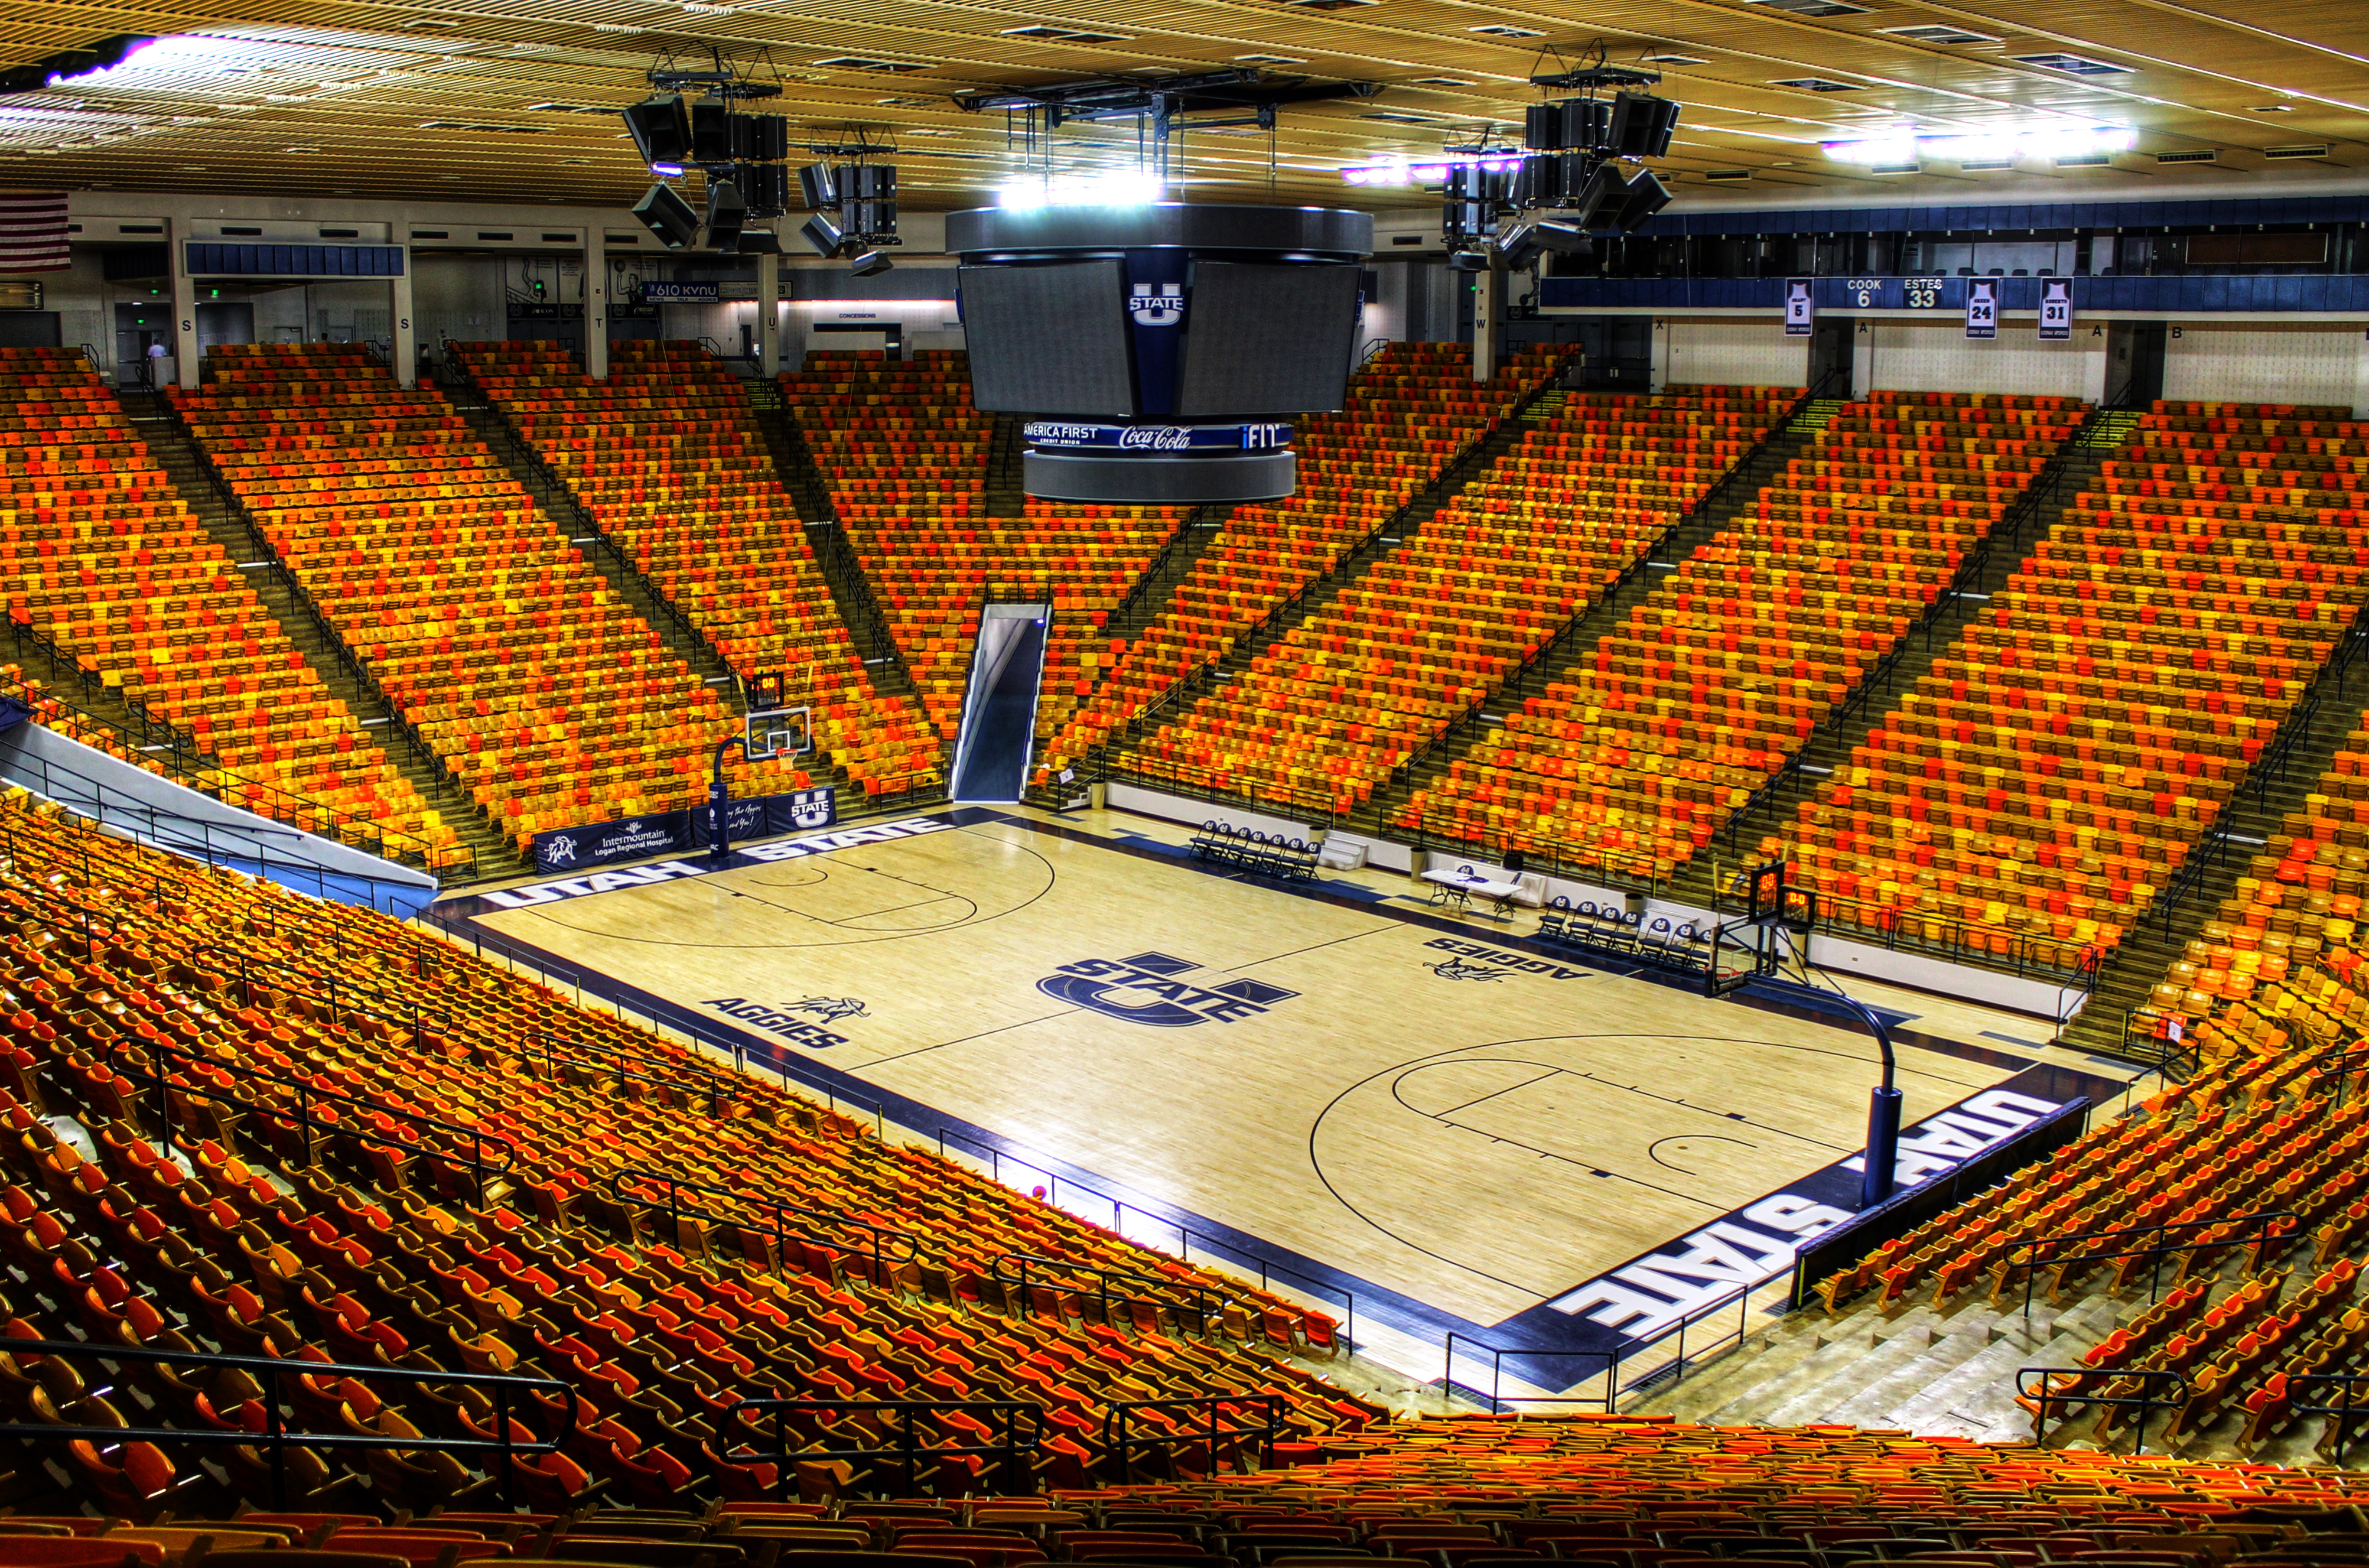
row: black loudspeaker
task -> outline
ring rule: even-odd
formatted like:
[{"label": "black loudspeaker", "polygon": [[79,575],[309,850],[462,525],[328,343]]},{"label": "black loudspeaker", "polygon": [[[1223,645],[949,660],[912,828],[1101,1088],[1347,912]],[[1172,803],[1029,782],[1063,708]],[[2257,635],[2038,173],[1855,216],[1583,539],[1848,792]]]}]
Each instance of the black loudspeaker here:
[{"label": "black loudspeaker", "polygon": [[897,232],[898,208],[894,200],[843,200],[841,210],[841,223],[846,234],[870,236],[894,235]]},{"label": "black loudspeaker", "polygon": [[844,243],[844,235],[839,226],[818,212],[801,226],[800,234],[819,257],[831,258],[838,256]]},{"label": "black loudspeaker", "polygon": [[833,166],[826,164],[813,164],[800,167],[797,177],[803,200],[808,211],[834,210],[839,204],[840,197]]},{"label": "black loudspeaker", "polygon": [[736,166],[733,177],[751,212],[771,215],[787,211],[789,206],[789,170],[778,165],[743,163]]},{"label": "black loudspeaker", "polygon": [[865,165],[855,168],[853,190],[843,190],[842,194],[867,200],[894,200],[897,189],[897,171],[893,166]]},{"label": "black loudspeaker", "polygon": [[1581,228],[1568,223],[1551,220],[1541,220],[1531,226],[1533,240],[1543,249],[1562,255],[1586,255],[1592,253],[1592,242]]},{"label": "black loudspeaker", "polygon": [[1649,172],[1641,172],[1630,181],[1617,217],[1618,226],[1625,232],[1634,232],[1672,200],[1671,194],[1659,179]]},{"label": "black loudspeaker", "polygon": [[735,251],[738,255],[751,256],[777,256],[784,253],[778,234],[771,228],[744,228],[739,233]]},{"label": "black loudspeaker", "polygon": [[755,137],[754,149],[750,155],[758,161],[777,162],[789,156],[789,120],[778,114],[749,117]]},{"label": "black loudspeaker", "polygon": [[1498,249],[1509,269],[1527,270],[1538,261],[1543,251],[1535,237],[1535,224],[1518,224],[1509,229],[1499,237]]},{"label": "black loudspeaker", "polygon": [[1549,152],[1562,149],[1560,107],[1550,102],[1529,105],[1525,111],[1524,147],[1532,152]]},{"label": "black loudspeaker", "polygon": [[738,236],[747,217],[747,201],[735,183],[728,179],[710,179],[707,190],[706,224],[709,246],[721,248],[728,247]]},{"label": "black loudspeaker", "polygon": [[681,94],[661,94],[624,109],[624,116],[644,161],[653,163],[679,163],[689,157],[691,147],[691,128],[688,109]]},{"label": "black loudspeaker", "polygon": [[1450,271],[1464,272],[1477,272],[1488,270],[1491,265],[1491,258],[1486,252],[1476,250],[1458,250],[1448,257],[1448,265]]},{"label": "black loudspeaker", "polygon": [[758,155],[756,150],[759,135],[755,119],[745,115],[735,115],[728,118],[727,123],[731,157],[737,162],[753,161]]},{"label": "black loudspeaker", "polygon": [[1665,155],[1677,120],[1677,103],[1641,94],[1620,93],[1612,106],[1607,143],[1617,155],[1629,158],[1656,158]]},{"label": "black loudspeaker", "polygon": [[1580,229],[1611,225],[1617,219],[1619,209],[1628,194],[1629,181],[1617,165],[1608,162],[1599,165],[1581,186],[1566,198],[1570,223]]},{"label": "black loudspeaker", "polygon": [[1574,98],[1562,100],[1554,106],[1561,113],[1560,146],[1566,151],[1590,152],[1603,148],[1608,143],[1608,121],[1612,108],[1599,99]]},{"label": "black loudspeaker", "polygon": [[635,216],[670,249],[681,249],[690,246],[696,237],[700,216],[680,194],[664,183],[654,184],[633,210]]},{"label": "black loudspeaker", "polygon": [[894,264],[889,258],[876,252],[866,252],[855,258],[852,263],[851,269],[856,276],[868,277],[891,269]]},{"label": "black loudspeaker", "polygon": [[692,156],[694,162],[727,162],[733,157],[731,116],[728,102],[720,99],[704,100],[691,105]]},{"label": "black loudspeaker", "polygon": [[1471,200],[1452,200],[1444,204],[1442,224],[1444,237],[1452,249],[1462,241],[1488,233],[1494,225],[1487,203]]}]

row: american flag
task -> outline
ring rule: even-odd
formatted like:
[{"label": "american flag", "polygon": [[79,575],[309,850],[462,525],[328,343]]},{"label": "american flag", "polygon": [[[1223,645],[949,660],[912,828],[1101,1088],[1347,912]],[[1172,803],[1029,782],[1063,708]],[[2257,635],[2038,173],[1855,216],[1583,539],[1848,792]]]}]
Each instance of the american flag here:
[{"label": "american flag", "polygon": [[0,274],[47,271],[69,267],[67,197],[64,192],[0,191]]}]

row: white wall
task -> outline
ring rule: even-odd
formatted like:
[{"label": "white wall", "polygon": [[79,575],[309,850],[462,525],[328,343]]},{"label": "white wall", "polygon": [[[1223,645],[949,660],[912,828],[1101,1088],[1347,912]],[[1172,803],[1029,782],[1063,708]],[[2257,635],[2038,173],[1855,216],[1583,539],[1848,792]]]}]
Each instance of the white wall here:
[{"label": "white wall", "polygon": [[507,307],[503,288],[503,258],[449,257],[417,251],[413,253],[414,316],[419,343],[433,347],[447,338],[464,342],[500,339],[508,334]]},{"label": "white wall", "polygon": [[2079,333],[2070,340],[2041,341],[2031,317],[2002,319],[1996,339],[1968,339],[1961,317],[1943,322],[1927,323],[1880,319],[1861,323],[1872,328],[1871,375],[1861,375],[1858,390],[1943,391],[2082,396],[2090,382],[2089,357],[2103,352],[2104,339]]},{"label": "white wall", "polygon": [[1806,385],[1810,340],[1807,337],[1786,338],[1774,315],[1766,320],[1688,321],[1656,318],[1654,345],[1656,388],[1670,384]]},{"label": "white wall", "polygon": [[2182,323],[2174,326],[2167,342],[2163,395],[2166,399],[2353,406],[2358,396],[2364,345],[2361,327],[2301,326],[2287,327],[2253,325],[2227,326]]}]

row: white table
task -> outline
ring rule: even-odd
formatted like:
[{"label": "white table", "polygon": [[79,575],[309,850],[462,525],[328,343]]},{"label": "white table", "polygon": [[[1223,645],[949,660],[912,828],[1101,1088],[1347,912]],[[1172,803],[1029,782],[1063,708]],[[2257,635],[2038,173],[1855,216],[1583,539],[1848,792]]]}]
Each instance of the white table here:
[{"label": "white table", "polygon": [[1461,907],[1474,895],[1493,900],[1500,913],[1521,888],[1518,879],[1495,880],[1467,866],[1460,866],[1454,870],[1429,870],[1422,873],[1422,879],[1434,884],[1441,889],[1435,898],[1452,898]]}]

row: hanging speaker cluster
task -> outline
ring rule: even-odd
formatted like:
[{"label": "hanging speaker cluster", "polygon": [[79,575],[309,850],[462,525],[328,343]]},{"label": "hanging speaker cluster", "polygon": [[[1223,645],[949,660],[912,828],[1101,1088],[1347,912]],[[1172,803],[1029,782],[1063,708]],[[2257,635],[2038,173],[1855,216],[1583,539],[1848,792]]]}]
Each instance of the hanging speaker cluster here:
[{"label": "hanging speaker cluster", "polygon": [[893,262],[878,253],[881,246],[901,244],[898,236],[897,169],[892,166],[861,161],[843,164],[817,163],[802,166],[797,175],[800,198],[813,212],[799,232],[817,254],[829,258],[850,258],[856,275],[869,276],[890,269]]},{"label": "hanging speaker cluster", "polygon": [[[727,254],[779,253],[778,237],[759,225],[789,211],[789,120],[782,115],[743,112],[743,103],[779,96],[779,84],[752,81],[720,63],[715,70],[701,72],[651,71],[653,94],[621,111],[638,152],[658,178],[633,211],[668,249],[686,249],[697,243],[704,227],[706,246]],[[707,182],[704,212],[665,183],[697,167]]]}]

